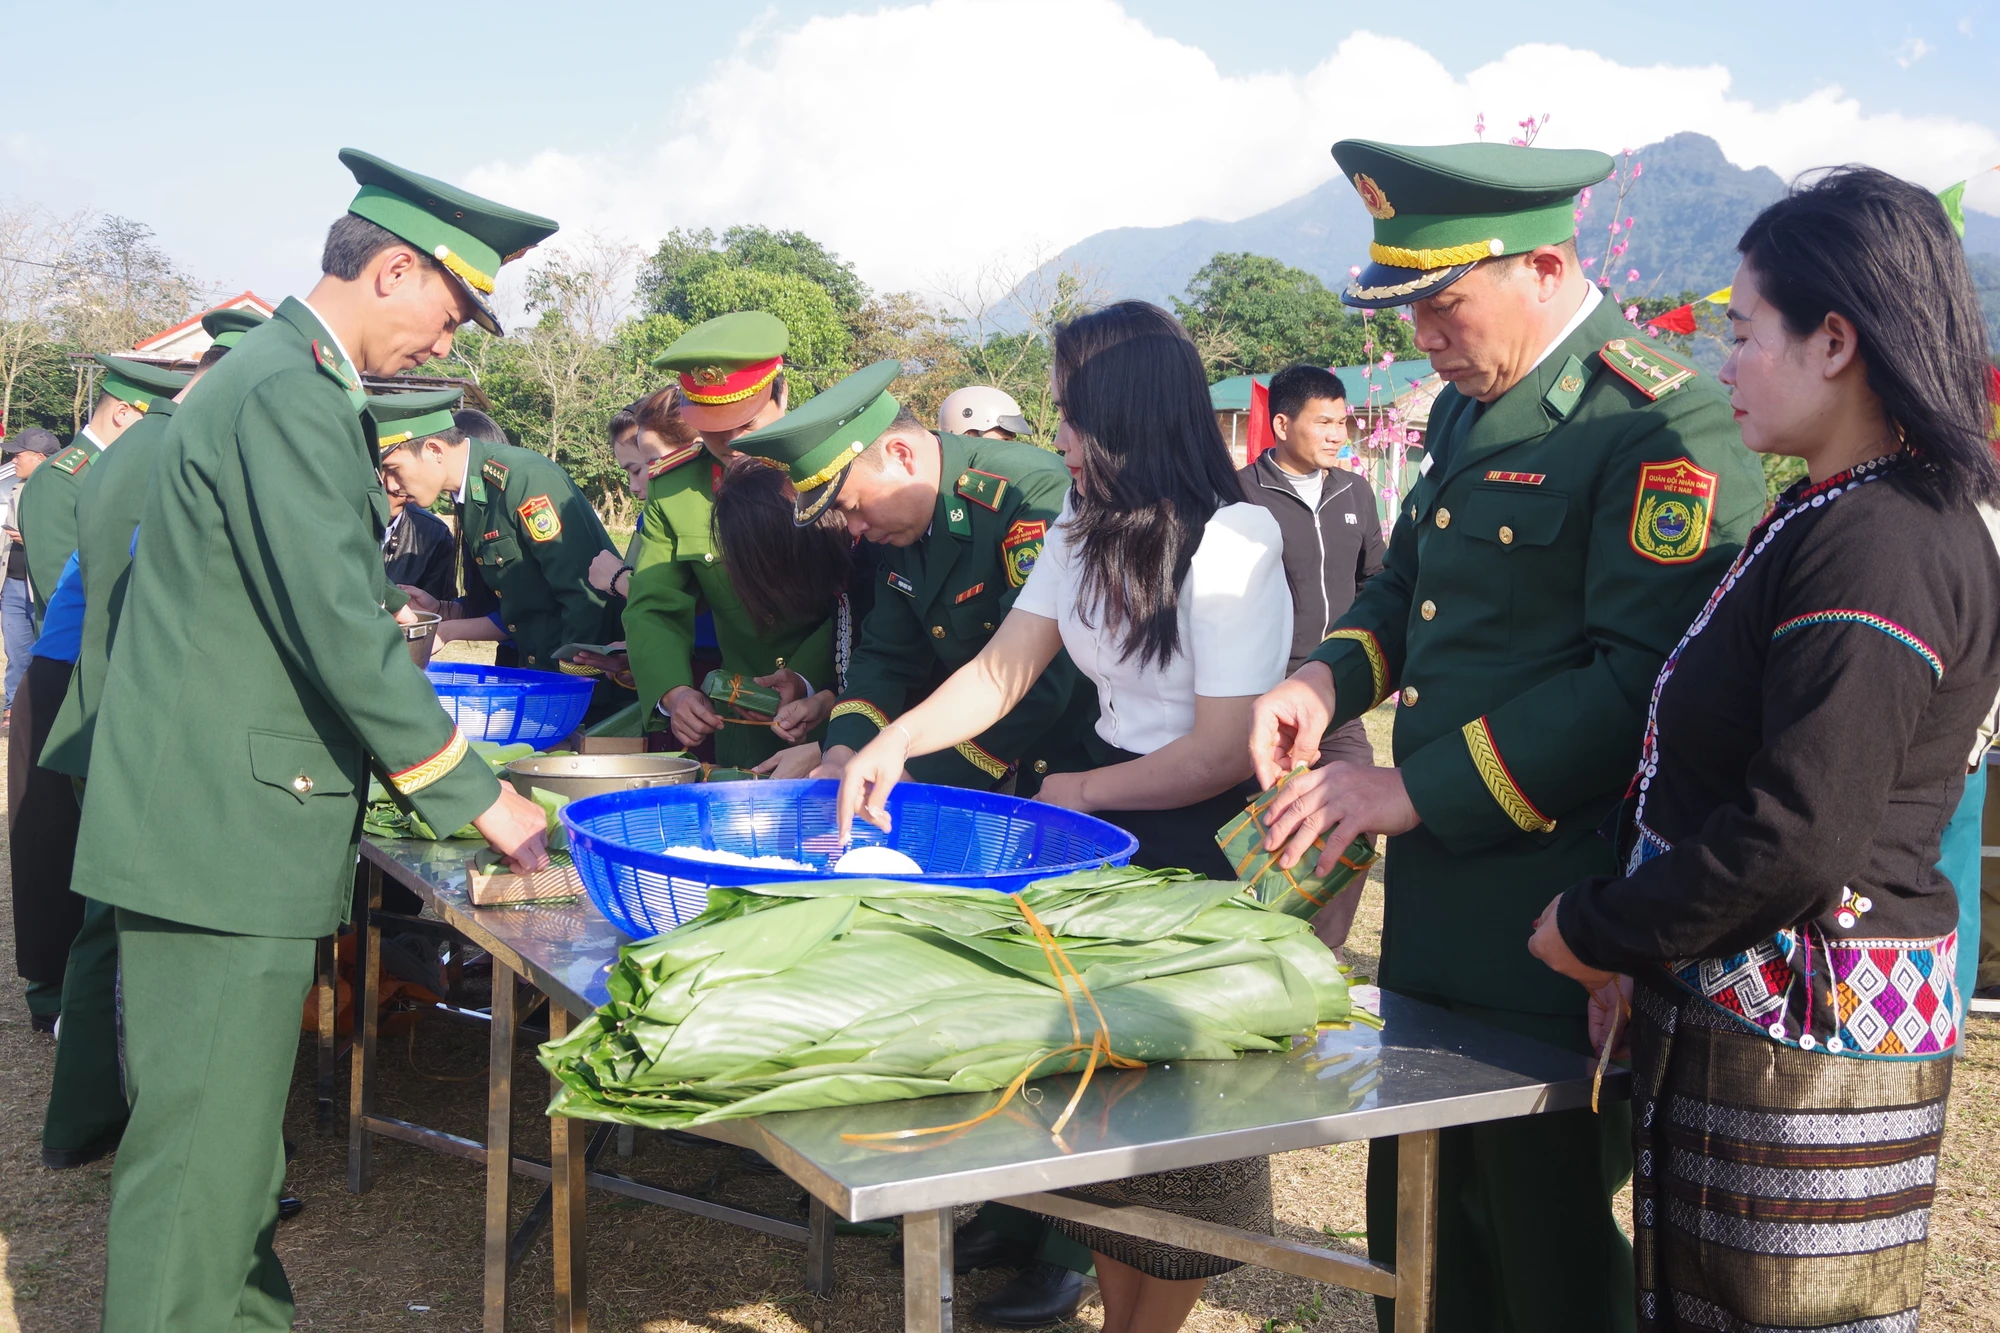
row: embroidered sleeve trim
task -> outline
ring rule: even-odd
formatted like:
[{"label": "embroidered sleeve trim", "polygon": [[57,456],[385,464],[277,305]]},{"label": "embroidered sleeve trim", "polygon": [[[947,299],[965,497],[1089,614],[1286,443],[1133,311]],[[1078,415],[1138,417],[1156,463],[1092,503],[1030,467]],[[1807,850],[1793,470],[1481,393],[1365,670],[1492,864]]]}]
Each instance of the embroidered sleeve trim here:
[{"label": "embroidered sleeve trim", "polygon": [[451,739],[445,747],[428,759],[390,776],[389,781],[399,793],[409,796],[435,783],[455,768],[469,750],[468,741],[455,727]]},{"label": "embroidered sleeve trim", "polygon": [[865,700],[854,699],[843,701],[837,704],[832,711],[829,720],[849,715],[861,716],[870,722],[879,730],[888,726],[889,720],[882,710]]},{"label": "embroidered sleeve trim", "polygon": [[1336,630],[1327,636],[1327,641],[1348,640],[1360,644],[1366,656],[1371,670],[1373,693],[1370,708],[1380,704],[1389,694],[1389,673],[1386,657],[1375,634],[1365,629],[1349,628]]},{"label": "embroidered sleeve trim", "polygon": [[1873,613],[1850,609],[1828,609],[1794,617],[1780,624],[1773,630],[1771,638],[1774,642],[1796,629],[1818,624],[1852,624],[1874,629],[1911,649],[1926,663],[1936,680],[1941,681],[1945,669],[1938,654],[1921,638],[1895,622]]},{"label": "embroidered sleeve trim", "polygon": [[565,661],[558,664],[560,673],[580,677],[596,677],[602,674],[598,668],[579,664],[574,662]]},{"label": "embroidered sleeve trim", "polygon": [[964,742],[955,747],[956,752],[970,763],[997,781],[1005,778],[1009,770],[1009,765],[971,742]]},{"label": "embroidered sleeve trim", "polygon": [[1554,831],[1556,823],[1545,816],[1523,792],[1495,746],[1487,721],[1483,715],[1464,725],[1462,731],[1476,769],[1491,794],[1511,820],[1524,831],[1542,833]]}]

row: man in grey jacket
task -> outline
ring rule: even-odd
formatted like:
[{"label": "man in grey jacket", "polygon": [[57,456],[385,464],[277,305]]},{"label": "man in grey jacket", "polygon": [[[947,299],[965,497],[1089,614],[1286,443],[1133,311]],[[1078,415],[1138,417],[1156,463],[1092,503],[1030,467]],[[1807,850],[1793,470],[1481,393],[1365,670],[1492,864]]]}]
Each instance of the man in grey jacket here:
[{"label": "man in grey jacket", "polygon": [[[1283,534],[1283,560],[1294,607],[1294,634],[1287,671],[1294,671],[1317,649],[1365,582],[1382,568],[1385,546],[1379,513],[1369,477],[1338,466],[1338,454],[1348,438],[1348,402],[1338,377],[1316,366],[1294,365],[1273,376],[1267,393],[1275,446],[1238,473],[1245,499],[1272,512]],[[1323,738],[1318,763],[1341,762],[1372,766],[1376,761],[1362,722],[1357,718]],[[1314,919],[1316,933],[1331,947],[1340,948],[1349,930],[1360,894],[1345,894]]]}]

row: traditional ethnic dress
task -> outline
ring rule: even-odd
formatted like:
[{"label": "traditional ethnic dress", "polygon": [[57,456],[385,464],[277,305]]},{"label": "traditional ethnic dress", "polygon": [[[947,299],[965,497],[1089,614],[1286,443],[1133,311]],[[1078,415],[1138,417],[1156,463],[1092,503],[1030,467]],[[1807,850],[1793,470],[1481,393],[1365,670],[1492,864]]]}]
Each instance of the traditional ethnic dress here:
[{"label": "traditional ethnic dress", "polygon": [[1634,1213],[1640,1328],[1758,1333],[1785,1328],[1890,1333],[1916,1329],[1932,1196],[1962,1002],[1954,981],[1956,899],[1937,866],[1940,833],[1962,793],[1966,749],[2000,682],[2000,559],[1971,507],[1939,511],[1918,489],[1921,464],[1900,453],[1784,494],[1659,673],[1619,846],[1625,876],[1584,881],[1563,897],[1558,924],[1571,949],[1588,964],[1633,975]]}]

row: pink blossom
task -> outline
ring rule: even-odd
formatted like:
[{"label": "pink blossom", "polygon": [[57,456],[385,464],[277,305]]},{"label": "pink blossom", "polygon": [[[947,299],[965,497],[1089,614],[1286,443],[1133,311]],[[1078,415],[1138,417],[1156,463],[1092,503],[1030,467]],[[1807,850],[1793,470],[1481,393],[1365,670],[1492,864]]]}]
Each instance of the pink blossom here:
[{"label": "pink blossom", "polygon": [[1349,272],[1350,277],[1358,277],[1361,272],[1361,268],[1358,266],[1351,266]]},{"label": "pink blossom", "polygon": [[1400,322],[1408,323],[1412,323],[1412,318],[1408,311],[1402,308],[1397,308],[1396,315]]},{"label": "pink blossom", "polygon": [[1644,331],[1648,337],[1657,339],[1661,334],[1659,329],[1651,324],[1644,325]]},{"label": "pink blossom", "polygon": [[1610,285],[1610,277],[1600,277],[1597,284],[1602,288],[1609,289]]},{"label": "pink blossom", "polygon": [[1634,163],[1631,170],[1631,178],[1636,180],[1640,175],[1642,171],[1642,163]]},{"label": "pink blossom", "polygon": [[1627,230],[1632,229],[1635,225],[1635,219],[1629,216],[1624,219],[1624,225]]},{"label": "pink blossom", "polygon": [[1393,363],[1394,358],[1392,353],[1385,353],[1380,360],[1380,366],[1384,369],[1389,368]]},{"label": "pink blossom", "polygon": [[1511,146],[1527,146],[1527,140],[1519,136],[1515,136],[1508,139]]},{"label": "pink blossom", "polygon": [[1627,282],[1635,282],[1640,280],[1640,271],[1635,268],[1630,268],[1627,273],[1626,278]]},{"label": "pink blossom", "polygon": [[1578,201],[1579,209],[1583,209],[1588,208],[1591,199],[1592,191],[1590,187],[1585,187],[1581,192]]},{"label": "pink blossom", "polygon": [[1638,305],[1634,304],[1626,307],[1623,313],[1625,319],[1629,322],[1636,323],[1639,311]]},{"label": "pink blossom", "polygon": [[1613,257],[1618,257],[1623,255],[1626,251],[1628,247],[1627,243],[1621,243],[1613,247],[1611,253]]},{"label": "pink blossom", "polygon": [[1484,119],[1483,111],[1477,114],[1475,122],[1475,135],[1483,135],[1485,128],[1485,119]]},{"label": "pink blossom", "polygon": [[1592,267],[1597,261],[1596,256],[1588,256],[1581,259],[1581,266],[1586,269]]},{"label": "pink blossom", "polygon": [[1364,356],[1369,356],[1373,354],[1374,343],[1372,340],[1364,341]]},{"label": "pink blossom", "polygon": [[1613,235],[1619,234],[1622,229],[1621,224],[1614,218],[1608,225],[1608,232]]}]

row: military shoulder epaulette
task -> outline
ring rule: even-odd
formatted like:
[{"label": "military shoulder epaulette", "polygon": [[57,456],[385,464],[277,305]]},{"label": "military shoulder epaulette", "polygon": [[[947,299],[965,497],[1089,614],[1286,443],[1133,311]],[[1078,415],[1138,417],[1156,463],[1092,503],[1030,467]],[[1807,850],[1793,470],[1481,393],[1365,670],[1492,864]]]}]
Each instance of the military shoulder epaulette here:
[{"label": "military shoulder epaulette", "polygon": [[357,379],[349,373],[337,352],[324,347],[315,339],[312,343],[312,351],[317,365],[339,383],[345,389],[352,391],[360,388]]},{"label": "military shoulder epaulette", "polygon": [[956,494],[991,511],[997,512],[1009,482],[1006,478],[983,471],[969,469],[959,476],[955,489]]},{"label": "military shoulder epaulette", "polygon": [[497,460],[489,458],[482,463],[481,475],[488,481],[498,487],[505,489],[509,473],[507,466]]},{"label": "military shoulder epaulette", "polygon": [[1650,398],[1656,400],[1695,378],[1698,372],[1659,351],[1656,347],[1642,343],[1635,339],[1620,337],[1608,341],[1600,350],[1600,356],[1607,366]]},{"label": "military shoulder epaulette", "polygon": [[93,456],[89,449],[82,446],[74,446],[51,460],[51,465],[62,472],[72,475],[78,474],[88,467]]},{"label": "military shoulder epaulette", "polygon": [[693,444],[667,454],[656,460],[649,466],[648,473],[649,478],[657,478],[687,463],[705,451],[705,447],[698,441]]}]

